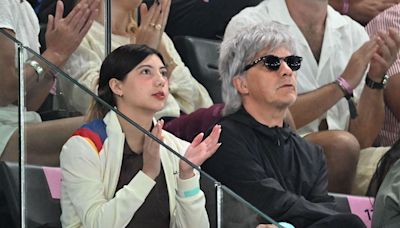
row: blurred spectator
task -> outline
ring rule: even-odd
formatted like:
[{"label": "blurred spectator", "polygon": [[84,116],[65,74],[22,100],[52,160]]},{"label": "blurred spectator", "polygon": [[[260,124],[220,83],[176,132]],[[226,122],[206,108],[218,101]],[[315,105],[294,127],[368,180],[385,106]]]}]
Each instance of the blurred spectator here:
[{"label": "blurred spectator", "polygon": [[[380,132],[375,142],[376,145],[383,146],[391,146],[400,136],[400,89],[400,54],[398,54],[397,58],[393,65],[388,69],[387,73],[390,78],[389,80],[390,82],[385,89],[384,93],[385,101],[385,120],[383,128]],[[381,13],[367,24],[366,29],[370,36],[373,37],[381,31],[385,31],[390,28],[395,28],[400,30],[400,4],[398,4]]]},{"label": "blurred spectator", "polygon": [[[27,124],[26,129],[27,163],[49,165],[59,166],[59,153],[62,146],[74,130],[82,124],[83,118],[81,117],[42,122],[40,116],[35,112],[45,100],[54,84],[55,76],[39,59],[33,57],[25,60],[24,68],[26,104],[25,120]],[[2,81],[0,88],[1,93],[0,100],[0,150],[1,160],[17,161],[19,156],[19,135],[17,130],[18,124],[18,108],[15,104],[18,100],[18,77],[16,69],[16,44],[12,42],[4,34],[0,34],[0,69]],[[63,9],[62,1],[58,1],[55,16],[49,16],[48,28],[46,36],[48,48],[41,56],[59,67],[63,65],[82,40],[98,13],[98,0],[85,0],[66,17],[62,17]],[[27,1],[3,0],[0,4],[0,28],[3,32],[7,33],[35,51],[39,53],[39,44],[38,39],[39,27],[38,20],[31,6]]]},{"label": "blurred spectator", "polygon": [[400,0],[329,0],[329,4],[331,5],[338,11],[345,15],[349,16],[363,25],[365,25],[376,16],[381,12],[388,8],[389,8],[400,2]]},{"label": "blurred spectator", "polygon": [[400,190],[399,186],[400,180],[400,138],[393,145],[389,151],[385,154],[379,162],[370,184],[368,191],[368,195],[375,197],[372,221],[372,228],[393,227],[398,227],[400,223]]}]

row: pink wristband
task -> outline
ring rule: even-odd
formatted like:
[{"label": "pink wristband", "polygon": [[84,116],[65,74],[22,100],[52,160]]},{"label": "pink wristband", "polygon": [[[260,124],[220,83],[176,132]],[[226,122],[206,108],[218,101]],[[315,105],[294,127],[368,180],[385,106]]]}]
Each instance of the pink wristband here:
[{"label": "pink wristband", "polygon": [[342,11],[342,13],[343,15],[347,15],[349,10],[349,0],[343,0]]},{"label": "pink wristband", "polygon": [[345,89],[348,94],[352,94],[353,93],[353,89],[352,87],[344,78],[340,77],[335,80],[338,82],[341,87]]}]

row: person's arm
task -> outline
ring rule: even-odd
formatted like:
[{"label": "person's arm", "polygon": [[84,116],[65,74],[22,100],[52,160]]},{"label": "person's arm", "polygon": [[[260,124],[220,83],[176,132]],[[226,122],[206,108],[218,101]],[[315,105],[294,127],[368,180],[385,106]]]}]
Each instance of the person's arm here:
[{"label": "person's arm", "polygon": [[397,119],[398,120],[400,120],[400,103],[398,99],[399,99],[400,95],[400,73],[397,74],[392,76],[391,76],[388,84],[384,92],[385,102],[388,107],[392,112]]},{"label": "person's arm", "polygon": [[139,171],[131,181],[116,193],[112,199],[107,199],[104,193],[104,188],[108,188],[108,183],[104,183],[101,170],[103,169],[98,152],[93,149],[92,145],[82,137],[78,136],[74,136],[65,144],[60,156],[60,161],[62,172],[62,202],[64,197],[68,198],[73,205],[75,212],[62,212],[65,213],[76,213],[79,217],[84,227],[125,227],[142,204],[149,193],[156,182],[142,171]]},{"label": "person's arm", "polygon": [[[16,55],[15,51],[16,44],[2,34],[0,34],[0,49],[2,50],[0,53],[0,66],[2,78],[2,83],[0,83],[0,106],[5,106],[16,102],[18,97],[18,76],[16,70],[17,68],[15,58],[16,60]],[[27,92],[27,98],[37,97],[41,97],[43,101],[51,87],[54,79],[46,74],[44,78],[39,81],[35,71],[32,67],[26,65],[24,66],[25,84],[25,89]],[[1,29],[6,32],[15,38],[15,31],[8,29]],[[33,106],[36,107],[37,105],[32,104],[32,102],[27,101],[28,110],[35,110],[29,106]],[[36,86],[42,87],[40,91],[35,91],[31,90]],[[46,71],[49,69],[43,67],[44,71]],[[40,62],[39,60],[36,61]]]},{"label": "person's arm", "polygon": [[182,227],[205,228],[209,227],[209,222],[205,206],[206,199],[204,193],[200,189],[199,179],[200,177],[198,173],[196,175],[188,179],[183,180],[178,178],[177,183],[176,206],[176,221],[173,223],[178,227]]},{"label": "person's arm", "polygon": [[[366,24],[381,12],[388,8],[397,4],[400,2],[399,0],[378,0],[380,1],[372,0],[347,0],[348,6],[344,6],[346,0],[329,0],[329,4],[338,11],[343,14],[347,14],[353,19],[359,22],[360,24],[364,25]],[[347,12],[342,11],[347,8]]]},{"label": "person's arm", "polygon": [[162,44],[164,51],[163,56],[166,56],[166,63],[173,66],[170,73],[169,86],[170,93],[178,102],[182,111],[186,113],[190,113],[200,108],[206,108],[212,105],[213,103],[206,89],[194,78],[189,70],[182,61],[171,40],[165,33],[162,38]]},{"label": "person's arm", "polygon": [[317,152],[315,156],[318,156],[318,159],[315,165],[319,164],[319,167],[318,178],[316,179],[312,189],[311,189],[307,198],[309,201],[323,205],[327,206],[326,207],[334,209],[335,204],[333,203],[334,201],[333,197],[329,196],[328,193],[328,174],[326,161],[324,153],[321,147],[317,146],[318,149],[314,152]]},{"label": "person's arm", "polygon": [[[203,165],[203,169],[225,185],[232,189],[236,193],[252,204],[263,212],[277,221],[288,221],[296,226],[302,227],[308,225],[313,222],[308,219],[313,217],[315,220],[336,213],[326,207],[327,201],[321,200],[315,203],[307,200],[303,197],[288,191],[273,177],[269,175],[269,171],[265,169],[265,164],[262,164],[261,158],[257,157],[252,152],[255,148],[254,142],[244,137],[247,133],[242,131],[237,132],[222,125],[223,129],[221,133],[221,146],[217,152]],[[266,169],[273,169],[271,166]]]},{"label": "person's arm", "polygon": [[[290,108],[293,117],[297,128],[300,128],[306,125],[325,113],[341,99],[345,96],[341,88],[337,84],[333,83],[328,84],[317,89],[304,94],[300,94],[295,103]],[[358,50],[354,52],[341,76],[343,78],[349,83],[352,88],[356,88],[362,79],[366,69],[372,57],[376,50],[377,45],[374,39],[363,44]]]},{"label": "person's arm", "polygon": [[[50,15],[47,27],[46,38],[47,50],[41,55],[50,62],[59,67],[63,65],[71,54],[79,44],[83,37],[90,27],[98,11],[99,0],[88,0],[82,2],[75,7],[67,17],[62,18],[63,8],[63,3],[60,1],[57,2],[57,9],[54,17]],[[36,74],[35,70],[30,66],[25,64],[24,68],[25,72],[27,97],[27,106],[28,110],[37,110],[47,96],[54,80],[53,76],[49,72],[48,67],[37,60],[43,69],[44,73],[43,79],[40,79]],[[13,103],[17,100],[18,95],[16,87],[18,83],[18,78],[15,72],[15,64],[9,61],[15,61],[15,49],[14,45],[10,45],[9,41],[2,37],[0,41],[5,50],[0,57],[2,62],[9,63],[2,66],[7,73],[4,79],[7,83],[2,83],[5,87],[1,90],[4,95],[1,100],[1,105],[7,105]],[[15,37],[15,32],[8,29],[8,33]]]},{"label": "person's arm", "polygon": [[[384,91],[385,104],[392,112],[399,121],[400,119],[400,103],[396,101],[400,95],[400,90],[397,88],[400,88],[400,56],[398,55],[397,59],[389,69],[388,68],[387,74],[391,77],[387,86]],[[381,13],[368,23],[365,29],[371,37],[375,36],[379,31],[386,30],[390,28],[400,28],[400,22],[398,13],[400,9],[400,4],[399,4]]]},{"label": "person's arm", "polygon": [[297,99],[295,103],[290,107],[290,111],[295,122],[295,127],[300,128],[308,124],[323,114],[338,102],[344,95],[341,89],[334,83],[330,83],[315,90],[303,94],[299,94]]},{"label": "person's arm", "polygon": [[[357,118],[350,120],[349,131],[358,139],[361,148],[365,148],[371,146],[383,125],[384,119],[384,94],[382,89],[372,89],[365,85],[359,100],[357,109],[359,114]],[[384,76],[389,68],[393,63],[396,60],[397,54],[400,48],[400,36],[397,30],[391,29],[390,28],[389,33],[380,33],[379,37],[379,48],[378,52],[374,54],[367,76],[373,81],[378,83],[382,82]]]},{"label": "person's arm", "polygon": [[[177,220],[176,221],[177,227],[194,227],[198,228],[209,227],[209,223],[207,213],[205,209],[205,198],[204,194],[200,189],[199,179],[200,177],[198,173],[194,172],[193,168],[180,159],[179,164],[179,177],[177,177],[177,193],[176,198],[177,202],[176,215]],[[221,131],[220,125],[215,125],[212,130],[209,136],[203,140],[204,133],[198,134],[193,140],[191,144],[187,147],[186,142],[177,150],[181,151],[185,150],[184,156],[196,166],[200,166],[208,158],[214,154],[221,144],[218,142]]]}]

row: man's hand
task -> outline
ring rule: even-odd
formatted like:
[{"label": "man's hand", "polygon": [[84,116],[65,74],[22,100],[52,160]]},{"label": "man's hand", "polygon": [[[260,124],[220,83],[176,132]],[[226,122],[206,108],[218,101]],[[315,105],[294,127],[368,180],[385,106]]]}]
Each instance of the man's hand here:
[{"label": "man's hand", "polygon": [[374,55],[370,67],[368,74],[369,78],[377,82],[381,82],[383,78],[387,71],[396,59],[399,52],[400,46],[400,35],[397,29],[392,28],[385,32],[378,32],[379,47],[378,51]]},{"label": "man's hand", "polygon": [[46,38],[47,52],[44,56],[50,60],[54,64],[59,66],[65,63],[65,62],[80,44],[82,40],[87,33],[99,11],[99,6],[100,0],[84,0],[74,7],[72,11],[64,18],[63,17],[64,6],[62,1],[58,0],[56,7],[55,16],[49,15],[46,34]]}]

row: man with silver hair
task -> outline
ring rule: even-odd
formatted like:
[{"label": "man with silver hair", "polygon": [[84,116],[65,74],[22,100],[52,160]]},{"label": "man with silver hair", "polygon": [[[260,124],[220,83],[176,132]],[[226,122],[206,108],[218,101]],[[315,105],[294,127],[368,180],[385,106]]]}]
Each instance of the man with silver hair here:
[{"label": "man with silver hair", "polygon": [[[264,213],[270,216],[275,220],[288,222],[298,227],[365,227],[358,217],[348,214],[340,214],[334,210],[335,203],[332,197],[327,194],[327,172],[324,154],[321,148],[305,140],[292,131],[284,121],[285,115],[289,112],[288,107],[294,103],[297,97],[296,72],[301,67],[302,57],[297,56],[294,40],[286,28],[274,23],[263,23],[243,29],[237,34],[229,39],[224,39],[221,45],[219,68],[222,80],[223,97],[225,105],[220,123],[222,128],[220,139],[221,145],[217,152],[207,161],[203,164],[202,169],[229,187]],[[365,52],[364,54],[371,57],[373,53]]]},{"label": "man with silver hair", "polygon": [[[272,21],[283,25],[296,39],[297,48],[304,58],[303,65],[298,72],[298,99],[290,108],[298,133],[307,140],[323,147],[327,160],[329,184],[329,191],[334,192],[360,194],[365,194],[367,186],[374,170],[376,163],[387,148],[372,148],[373,143],[383,124],[384,118],[384,106],[383,91],[387,81],[386,72],[388,68],[394,61],[400,46],[400,37],[397,30],[382,31],[375,39],[379,40],[378,44],[369,48],[379,49],[373,59],[369,59],[359,54],[354,54],[370,38],[362,26],[347,16],[343,16],[328,5],[328,0],[265,0],[255,7],[248,7],[232,18],[225,31],[224,40],[234,36],[243,29],[259,23],[267,23]],[[370,64],[367,72],[366,61]]]}]

